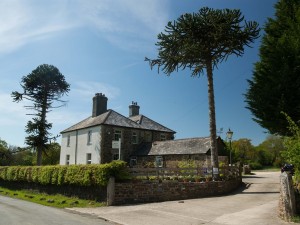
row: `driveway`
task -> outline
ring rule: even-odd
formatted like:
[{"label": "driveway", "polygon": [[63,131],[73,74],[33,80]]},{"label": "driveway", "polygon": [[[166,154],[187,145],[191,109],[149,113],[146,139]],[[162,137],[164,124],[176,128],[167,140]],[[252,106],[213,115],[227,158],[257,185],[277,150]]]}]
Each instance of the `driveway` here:
[{"label": "driveway", "polygon": [[116,206],[97,208],[73,208],[69,210],[81,213],[94,215],[119,224],[128,225],[196,225],[204,224],[211,225],[272,225],[278,225],[289,224],[280,220],[277,216],[277,210],[279,195],[279,172],[255,172],[255,175],[246,176],[243,180],[246,185],[239,190],[226,196],[212,197],[179,201],[172,201],[166,202],[124,206]]}]

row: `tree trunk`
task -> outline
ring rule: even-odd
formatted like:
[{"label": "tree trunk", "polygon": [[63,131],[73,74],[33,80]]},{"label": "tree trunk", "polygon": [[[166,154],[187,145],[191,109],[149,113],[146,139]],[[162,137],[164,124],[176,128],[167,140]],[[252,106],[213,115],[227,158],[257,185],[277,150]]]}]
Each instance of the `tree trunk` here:
[{"label": "tree trunk", "polygon": [[[207,61],[207,72],[208,86],[208,90],[209,110],[209,122],[210,132],[211,152],[211,163],[213,168],[219,169],[218,156],[217,142],[216,129],[216,124],[215,107],[214,94],[213,79],[212,64],[210,60],[208,63]],[[216,175],[212,177],[218,177],[218,174],[214,174]]]},{"label": "tree trunk", "polygon": [[37,147],[37,166],[41,166],[42,164],[42,148],[41,147]]}]

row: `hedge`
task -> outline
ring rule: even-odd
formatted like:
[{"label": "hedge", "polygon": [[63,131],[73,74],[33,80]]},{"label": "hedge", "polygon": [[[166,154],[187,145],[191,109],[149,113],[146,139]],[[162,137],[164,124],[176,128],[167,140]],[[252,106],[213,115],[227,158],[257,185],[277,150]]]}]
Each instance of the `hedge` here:
[{"label": "hedge", "polygon": [[77,165],[59,166],[10,166],[0,167],[0,180],[9,181],[17,181],[38,183],[44,185],[52,184],[53,185],[66,185],[89,186],[97,185],[100,186],[104,186],[108,184],[109,177],[114,176],[118,180],[128,179],[129,177],[128,173],[126,169],[126,162],[120,161],[115,161],[105,164]]}]

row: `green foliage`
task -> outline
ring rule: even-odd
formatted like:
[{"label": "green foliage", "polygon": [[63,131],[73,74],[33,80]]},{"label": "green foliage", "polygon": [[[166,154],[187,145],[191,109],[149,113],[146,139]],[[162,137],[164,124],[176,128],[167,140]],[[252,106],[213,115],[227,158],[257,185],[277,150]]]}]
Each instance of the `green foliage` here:
[{"label": "green foliage", "polygon": [[[16,91],[12,92],[13,101],[18,102],[25,98],[30,101],[34,103],[32,106],[26,106],[27,109],[35,110],[34,118],[32,118],[32,121],[28,121],[26,127],[26,131],[28,135],[25,140],[27,145],[37,149],[37,165],[42,165],[42,153],[47,148],[47,144],[50,139],[50,135],[49,131],[53,125],[47,121],[46,116],[50,109],[54,108],[53,103],[58,102],[65,102],[59,99],[65,94],[69,92],[70,85],[66,82],[64,77],[57,68],[51,65],[44,64],[39,66],[28,75],[23,77],[21,82],[21,86],[23,89],[23,93],[18,92]],[[56,108],[60,106],[56,106]]]},{"label": "green foliage", "polygon": [[254,117],[253,120],[272,134],[278,134],[283,136],[292,134],[288,128],[288,123],[281,111],[286,112],[295,122],[300,120],[300,57],[300,41],[299,37],[300,29],[300,0],[281,0],[275,5],[276,11],[275,19],[270,18],[265,26],[265,32],[260,49],[260,61],[255,64],[252,80],[248,80],[249,88],[245,95],[246,99],[247,107],[252,113]]},{"label": "green foliage", "polygon": [[258,162],[250,162],[249,165],[252,170],[256,170],[263,169],[263,166]]},{"label": "green foliage", "polygon": [[284,138],[284,144],[286,148],[281,154],[286,161],[287,162],[294,165],[295,171],[295,175],[297,182],[300,182],[300,125],[297,125],[286,113],[285,115],[289,124],[288,128],[292,134],[292,136]]},{"label": "green foliage", "polygon": [[112,163],[104,164],[81,165],[59,166],[38,166],[26,167],[18,166],[4,167],[0,167],[0,180],[13,181],[22,181],[38,183],[45,185],[49,184],[58,185],[68,185],[66,184],[81,186],[93,186],[91,185],[105,186],[112,175],[118,180],[123,180],[129,178],[129,174],[126,168],[126,163],[122,161],[113,161]]},{"label": "green foliage", "polygon": [[156,44],[158,47],[158,58],[153,60],[146,58],[149,63],[151,68],[157,64],[159,72],[160,68],[165,74],[170,75],[172,72],[187,68],[192,71],[192,76],[198,76],[206,70],[208,85],[209,109],[210,141],[211,139],[211,158],[213,167],[218,167],[217,137],[216,132],[215,106],[213,76],[213,70],[220,63],[227,60],[230,55],[242,56],[244,53],[244,46],[250,46],[259,35],[260,30],[257,23],[252,21],[245,21],[240,10],[235,10],[227,9],[221,10],[204,7],[195,13],[187,13],[182,15],[175,21],[169,21],[163,32],[158,35],[158,41]]},{"label": "green foliage", "polygon": [[195,13],[187,13],[182,15],[175,21],[170,21],[165,28],[165,33],[160,33],[156,44],[159,48],[158,59],[149,61],[151,66],[157,65],[162,67],[162,71],[168,75],[180,68],[184,69],[187,68],[191,69],[193,76],[199,75],[203,70],[211,65],[215,66],[224,60],[227,60],[228,56],[233,55],[241,56],[244,52],[244,45],[249,46],[259,35],[258,23],[251,21],[245,21],[240,10],[234,10],[227,9],[221,10],[204,7]]}]

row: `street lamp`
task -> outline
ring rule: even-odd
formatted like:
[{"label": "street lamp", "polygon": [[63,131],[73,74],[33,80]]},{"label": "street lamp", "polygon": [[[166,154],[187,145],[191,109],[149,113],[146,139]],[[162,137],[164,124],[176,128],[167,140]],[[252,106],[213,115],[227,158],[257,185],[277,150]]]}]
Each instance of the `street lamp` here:
[{"label": "street lamp", "polygon": [[229,140],[230,154],[230,165],[232,165],[231,150],[231,142],[233,134],[233,131],[230,130],[230,127],[226,134],[228,140]]}]

